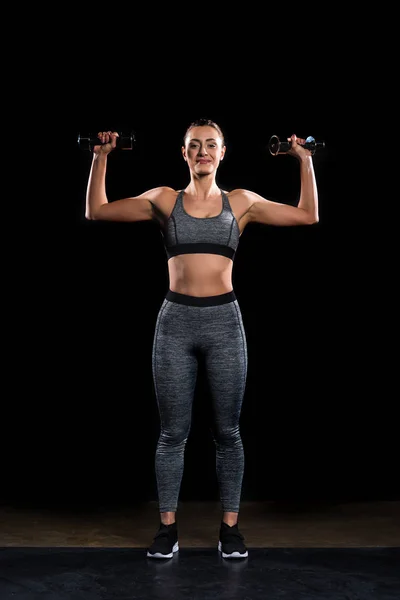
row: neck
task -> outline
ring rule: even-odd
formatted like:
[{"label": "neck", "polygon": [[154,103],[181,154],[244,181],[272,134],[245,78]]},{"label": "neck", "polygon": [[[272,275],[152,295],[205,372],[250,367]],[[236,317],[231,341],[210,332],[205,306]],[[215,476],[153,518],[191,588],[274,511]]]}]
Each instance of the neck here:
[{"label": "neck", "polygon": [[194,178],[192,177],[190,182],[185,191],[188,194],[195,196],[200,199],[206,199],[212,196],[219,195],[220,193],[220,189],[217,184],[214,177],[210,177]]}]

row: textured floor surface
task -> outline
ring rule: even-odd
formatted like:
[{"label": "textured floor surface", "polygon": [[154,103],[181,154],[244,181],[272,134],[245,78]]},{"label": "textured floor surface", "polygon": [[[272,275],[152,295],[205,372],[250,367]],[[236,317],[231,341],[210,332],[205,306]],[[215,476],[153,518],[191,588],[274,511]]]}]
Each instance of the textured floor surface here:
[{"label": "textured floor surface", "polygon": [[29,600],[40,598],[55,600],[149,600],[153,599],[178,600],[184,599],[199,600],[219,599],[234,600],[262,600],[283,598],[287,600],[319,599],[330,600],[398,600],[400,596],[400,548],[370,548],[332,549],[288,548],[258,549],[252,548],[247,559],[228,561],[220,557],[215,549],[183,549],[170,560],[147,559],[144,549],[88,548],[4,548],[0,550],[0,600]]},{"label": "textured floor surface", "polygon": [[0,600],[182,600],[276,600],[400,600],[400,502],[384,502],[316,503],[246,502],[242,505],[239,524],[249,550],[249,558],[232,561],[221,558],[217,550],[220,509],[217,502],[181,503],[177,514],[180,552],[169,560],[147,559],[146,550],[158,527],[157,505],[151,502],[134,506],[94,507],[0,506]]}]

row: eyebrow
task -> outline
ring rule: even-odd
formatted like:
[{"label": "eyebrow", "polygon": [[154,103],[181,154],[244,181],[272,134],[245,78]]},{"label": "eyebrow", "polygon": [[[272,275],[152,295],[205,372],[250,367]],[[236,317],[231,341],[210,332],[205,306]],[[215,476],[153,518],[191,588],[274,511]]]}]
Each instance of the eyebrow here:
[{"label": "eyebrow", "polygon": [[[189,140],[190,142],[194,141],[201,142],[201,140],[196,138],[192,138]],[[216,139],[214,138],[208,138],[204,141],[216,141]]]}]

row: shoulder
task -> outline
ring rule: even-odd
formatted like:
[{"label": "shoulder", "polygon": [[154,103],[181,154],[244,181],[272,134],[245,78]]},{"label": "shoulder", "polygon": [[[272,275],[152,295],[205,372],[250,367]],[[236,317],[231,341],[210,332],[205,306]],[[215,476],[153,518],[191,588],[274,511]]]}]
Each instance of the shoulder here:
[{"label": "shoulder", "polygon": [[241,188],[237,188],[232,190],[228,192],[223,190],[227,196],[234,212],[238,215],[238,222],[240,219],[243,228],[249,223],[251,218],[251,214],[250,210],[254,203],[261,197],[256,194],[246,189]]},{"label": "shoulder", "polygon": [[251,205],[255,200],[257,195],[250,191],[246,189],[241,188],[237,188],[227,192],[225,192],[229,199],[235,200],[241,202],[244,206]]},{"label": "shoulder", "polygon": [[167,186],[159,186],[151,189],[143,193],[141,197],[144,197],[152,204],[153,211],[159,220],[168,219],[172,211],[179,193],[179,191]]},{"label": "shoulder", "polygon": [[166,198],[170,198],[174,196],[177,196],[179,192],[170,187],[166,186],[159,186],[161,187],[156,187],[143,192],[140,196],[145,198],[153,202],[161,201]]}]

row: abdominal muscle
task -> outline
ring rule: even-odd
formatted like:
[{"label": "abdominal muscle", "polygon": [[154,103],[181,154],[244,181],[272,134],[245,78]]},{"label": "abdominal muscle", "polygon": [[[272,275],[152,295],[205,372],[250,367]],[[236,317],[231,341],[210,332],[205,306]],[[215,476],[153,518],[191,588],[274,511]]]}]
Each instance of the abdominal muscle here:
[{"label": "abdominal muscle", "polygon": [[201,254],[189,254],[181,255],[170,258],[168,262],[169,276],[169,287],[172,291],[184,294],[198,297],[219,295],[232,291],[232,272],[233,264],[232,260],[224,256],[203,253]]}]

